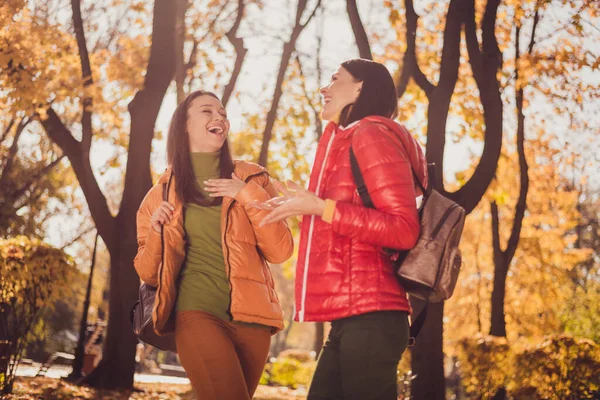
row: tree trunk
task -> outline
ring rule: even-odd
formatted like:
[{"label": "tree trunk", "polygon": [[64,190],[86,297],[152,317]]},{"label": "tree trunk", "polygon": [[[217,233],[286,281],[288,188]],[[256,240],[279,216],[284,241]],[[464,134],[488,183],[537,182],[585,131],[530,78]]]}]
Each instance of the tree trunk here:
[{"label": "tree trunk", "polygon": [[116,251],[110,252],[111,260],[110,289],[109,316],[107,332],[104,342],[102,359],[98,366],[84,379],[84,383],[95,387],[107,389],[116,389],[131,388],[133,384],[133,378],[135,367],[135,356],[136,346],[138,342],[131,329],[130,314],[131,308],[137,299],[137,290],[139,286],[139,279],[132,266],[132,261],[137,251],[137,242],[131,242],[132,231],[135,235],[135,224],[131,224],[130,227],[121,231],[128,232],[121,236],[123,242],[119,241],[119,246]]},{"label": "tree trunk", "polygon": [[80,325],[79,336],[75,353],[75,359],[73,363],[73,369],[71,373],[68,377],[69,380],[76,381],[82,377],[82,370],[84,358],[85,344],[85,336],[87,329],[87,321],[92,289],[93,276],[96,262],[96,256],[99,236],[96,232],[91,262],[86,293]]},{"label": "tree trunk", "polygon": [[346,7],[347,5],[347,12],[349,16],[356,43],[359,50],[359,54],[360,58],[371,60],[373,59],[367,34],[361,21],[360,16],[358,9],[356,0],[347,0]]},{"label": "tree trunk", "polygon": [[411,350],[411,365],[412,371],[416,378],[412,381],[411,388],[412,399],[417,400],[445,400],[445,383],[443,363],[443,322],[444,303],[430,303],[428,306],[428,314],[426,320],[413,348]]},{"label": "tree trunk", "polygon": [[[102,236],[111,257],[109,320],[103,351],[103,357],[98,367],[84,379],[84,383],[100,388],[118,389],[132,387],[135,364],[135,353],[137,342],[132,330],[130,318],[130,311],[138,296],[139,279],[133,267],[133,260],[137,252],[136,215],[138,207],[151,186],[150,163],[151,144],[156,120],[164,97],[175,72],[175,12],[169,0],[155,0],[152,42],[144,88],[137,93],[128,108],[131,116],[130,142],[126,170],[123,198],[111,232]],[[86,196],[90,209],[97,199]],[[93,213],[95,224],[99,224],[97,217]]]},{"label": "tree trunk", "polygon": [[[501,254],[496,254],[494,257],[494,274],[493,289],[491,297],[491,320],[490,335],[501,337],[506,337],[506,327],[504,307],[506,288],[506,281],[508,270],[508,260]],[[498,218],[497,206],[493,203],[491,207],[495,208],[495,212],[492,212],[492,218]],[[498,232],[493,232],[494,237]]]}]

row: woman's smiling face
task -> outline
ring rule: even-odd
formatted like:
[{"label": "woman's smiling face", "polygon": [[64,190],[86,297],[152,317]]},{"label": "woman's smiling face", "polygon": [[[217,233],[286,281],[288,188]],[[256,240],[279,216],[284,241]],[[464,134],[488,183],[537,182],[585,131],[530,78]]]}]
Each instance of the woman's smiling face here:
[{"label": "woman's smiling face", "polygon": [[362,86],[362,82],[356,81],[349,71],[340,66],[333,75],[330,84],[320,89],[323,99],[322,118],[329,121],[333,121],[337,123],[341,112],[347,105],[355,103],[359,95]]},{"label": "woman's smiling face", "polygon": [[230,123],[227,118],[227,114],[223,106],[219,100],[209,95],[203,95],[194,99],[191,103],[188,109],[187,129],[190,147],[190,152],[215,152],[221,149],[227,137],[230,127]]}]

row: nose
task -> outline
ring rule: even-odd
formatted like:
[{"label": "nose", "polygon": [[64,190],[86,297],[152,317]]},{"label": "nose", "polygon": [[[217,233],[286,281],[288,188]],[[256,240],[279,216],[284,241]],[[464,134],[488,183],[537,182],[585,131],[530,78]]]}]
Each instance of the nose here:
[{"label": "nose", "polygon": [[322,95],[326,95],[327,91],[327,86],[320,88],[320,90],[319,90]]},{"label": "nose", "polygon": [[219,113],[218,112],[214,118],[214,120],[220,121],[224,121],[225,118]]}]

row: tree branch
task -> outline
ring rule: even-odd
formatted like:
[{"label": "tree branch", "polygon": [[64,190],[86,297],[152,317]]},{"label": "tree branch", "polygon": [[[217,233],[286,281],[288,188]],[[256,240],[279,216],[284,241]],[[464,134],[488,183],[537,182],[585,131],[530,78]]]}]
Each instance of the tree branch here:
[{"label": "tree branch", "polygon": [[27,180],[20,188],[16,190],[12,196],[15,200],[19,198],[34,184],[40,181],[44,176],[48,174],[50,170],[54,168],[54,167],[66,156],[62,155],[44,167]]},{"label": "tree branch", "polygon": [[95,230],[95,226],[90,226],[77,234],[77,236],[72,239],[68,242],[60,247],[61,251],[68,247],[72,245],[81,239],[82,237]]},{"label": "tree branch", "polygon": [[477,29],[475,19],[475,0],[468,0],[465,15],[465,35],[469,60],[475,81],[479,87],[483,87],[483,61],[479,41],[477,37]]},{"label": "tree branch", "polygon": [[348,14],[359,52],[360,58],[371,60],[373,59],[370,46],[367,35],[361,20],[357,6],[356,0],[347,0],[346,4],[347,12]]},{"label": "tree branch", "polygon": [[[301,79],[301,87],[310,108],[313,113],[315,120],[316,137],[320,138],[322,131],[322,123],[319,111],[314,103],[313,103],[311,95],[308,90],[306,86],[305,79]],[[306,77],[304,73],[302,65],[301,60],[297,52],[296,51],[295,57],[299,70],[301,78],[305,78]],[[320,48],[320,46],[317,47]]]},{"label": "tree branch", "polygon": [[[322,0],[318,0],[316,5],[312,12],[307,19],[304,24],[301,24],[302,29],[304,29],[310,22],[315,15],[317,11],[320,7],[321,3]],[[306,1],[303,3],[305,3],[302,8],[304,10],[306,6]],[[302,1],[304,0],[299,0]]]},{"label": "tree branch", "polygon": [[[16,129],[15,135],[7,156],[6,157],[4,164],[0,173],[0,187],[4,187],[8,179],[13,166],[14,160],[18,151],[18,142],[27,125],[32,121],[24,116],[19,122]],[[13,126],[14,119],[10,125]]]},{"label": "tree branch", "polygon": [[425,93],[429,98],[435,87],[424,74],[418,64],[416,52],[416,34],[419,18],[414,9],[413,0],[405,0],[406,18],[406,39],[407,49],[404,55],[403,64],[403,68],[397,86],[398,97],[401,97],[404,93],[408,84],[410,77],[412,77],[416,83]]},{"label": "tree branch", "polygon": [[175,39],[175,50],[176,58],[175,63],[176,67],[175,75],[177,104],[181,103],[184,99],[185,93],[184,87],[186,75],[186,66],[184,62],[184,48],[186,32],[185,15],[189,5],[189,0],[175,0],[176,16]]},{"label": "tree branch", "polygon": [[307,0],[299,0],[298,3],[295,22],[290,39],[283,46],[283,50],[278,73],[274,90],[273,99],[270,110],[267,115],[267,119],[263,136],[263,141],[259,158],[259,165],[267,166],[268,156],[268,149],[272,134],[272,130],[276,120],[278,107],[282,94],[282,86],[288,66],[298,38],[306,25],[310,20],[320,6],[321,0],[318,1],[311,15],[305,24],[300,23],[302,15],[306,9]]},{"label": "tree branch", "polygon": [[[495,35],[495,21],[500,0],[488,0],[485,13],[482,23],[483,40],[481,79],[476,81],[480,94],[485,123],[484,146],[480,161],[469,181],[457,191],[453,193],[444,192],[445,195],[462,205],[468,213],[473,210],[482,198],[490,183],[494,177],[501,151],[503,130],[503,106],[497,72],[502,67],[502,54],[499,49]],[[477,55],[471,60],[476,63],[474,70],[477,69]],[[474,43],[472,42],[472,54],[474,51]]]},{"label": "tree branch", "polygon": [[482,50],[485,79],[492,79],[497,82],[496,73],[502,68],[502,54],[499,48],[495,32],[496,21],[498,8],[501,0],[488,0],[482,22]]},{"label": "tree branch", "polygon": [[75,140],[68,129],[67,129],[51,106],[47,109],[47,118],[40,121],[50,139],[60,147],[64,154],[69,160],[78,180],[85,197],[93,219],[105,243],[110,242],[109,238],[113,237],[114,218],[110,212],[106,199],[100,188],[92,170],[88,153],[86,157],[82,157],[80,150],[80,143]]},{"label": "tree branch", "polygon": [[81,0],[71,0],[71,4],[73,16],[72,16],[81,65],[83,84],[83,99],[82,122],[82,137],[81,146],[82,150],[85,154],[89,153],[93,134],[92,127],[92,99],[88,89],[93,83],[91,68],[85,35],[80,6]]},{"label": "tree branch", "polygon": [[533,23],[531,36],[527,51],[528,55],[532,56],[534,46],[536,41],[536,34],[538,25],[540,18],[540,5],[539,0],[536,4],[536,8],[535,10]]},{"label": "tree branch", "polygon": [[[458,79],[458,72],[460,64],[460,54],[461,32],[462,22],[460,16],[462,11],[461,6],[457,0],[452,0],[449,6],[446,21],[443,37],[443,45],[440,66],[440,76],[437,88],[442,92],[444,96],[449,96],[448,101],[450,100]],[[436,90],[436,97],[438,94],[438,90]]]},{"label": "tree branch", "polygon": [[[143,89],[137,92],[135,96],[128,106],[131,117],[130,140],[125,177],[123,199],[120,205],[119,214],[123,213],[128,216],[135,216],[136,211],[144,196],[151,186],[150,163],[151,145],[154,134],[156,119],[166,92],[174,76],[175,70],[175,32],[176,16],[174,8],[170,0],[155,0],[150,53]],[[105,243],[109,239],[99,230]]]},{"label": "tree branch", "polygon": [[49,106],[46,112],[47,114],[47,118],[43,120],[40,118],[40,122],[51,140],[55,142],[62,150],[64,154],[68,157],[71,162],[75,161],[79,162],[81,157],[80,148],[80,143],[73,137],[71,133],[62,122],[59,117],[51,106]]},{"label": "tree branch", "polygon": [[12,116],[10,121],[8,125],[4,130],[1,137],[0,138],[0,143],[4,142],[4,140],[5,140],[12,129],[17,119],[15,116]]},{"label": "tree branch", "polygon": [[234,66],[230,80],[226,86],[222,98],[222,102],[223,106],[226,106],[232,94],[248,50],[245,48],[243,39],[237,37],[237,32],[241,23],[244,14],[245,6],[244,0],[238,0],[238,5],[236,19],[233,25],[226,35],[228,39],[235,49],[236,55]]}]

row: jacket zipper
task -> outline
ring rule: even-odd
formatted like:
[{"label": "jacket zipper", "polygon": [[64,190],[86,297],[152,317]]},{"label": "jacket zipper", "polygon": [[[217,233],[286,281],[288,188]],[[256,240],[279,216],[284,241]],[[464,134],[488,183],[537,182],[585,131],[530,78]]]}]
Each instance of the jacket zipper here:
[{"label": "jacket zipper", "polygon": [[[304,322],[306,291],[308,272],[308,259],[311,247],[315,216],[313,214],[310,219],[307,248],[305,253],[303,277],[301,294],[300,309],[298,312],[298,318],[299,322]],[[321,183],[328,158],[329,152],[336,133],[334,129],[327,145],[326,151],[319,175],[318,177],[315,195],[319,196]]]},{"label": "jacket zipper", "polygon": [[[223,242],[227,250],[227,258],[226,262],[228,283],[229,283],[230,289],[229,303],[228,307],[227,312],[233,322],[233,315],[231,311],[231,307],[233,294],[233,286],[231,280],[231,268],[229,259],[230,255],[230,250],[227,244],[227,233],[229,221],[229,214],[233,205],[235,202],[234,198],[229,205],[226,212],[226,219],[225,230],[223,233]],[[248,176],[245,180],[245,182],[248,183],[250,179],[256,176],[266,173],[267,172],[262,172],[254,174]]]},{"label": "jacket zipper", "polygon": [[[162,288],[162,275],[164,268],[165,250],[164,229],[164,225],[161,225],[161,262],[159,270],[159,276],[157,290],[157,300],[156,309],[158,310],[160,306],[160,301],[161,299],[160,292]],[[165,201],[168,201],[168,196],[170,188],[171,181],[173,176],[173,173],[170,174],[166,187],[166,192]],[[163,201],[163,197],[161,194],[161,202]]]}]

